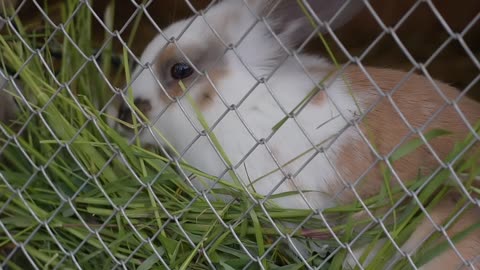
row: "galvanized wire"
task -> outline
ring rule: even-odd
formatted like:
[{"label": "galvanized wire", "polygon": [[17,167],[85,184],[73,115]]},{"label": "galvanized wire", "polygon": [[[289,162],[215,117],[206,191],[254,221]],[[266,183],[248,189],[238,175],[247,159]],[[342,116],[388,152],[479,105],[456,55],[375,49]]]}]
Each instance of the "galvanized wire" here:
[{"label": "galvanized wire", "polygon": [[[260,262],[278,245],[288,242],[293,251],[299,254],[299,257],[308,269],[319,269],[324,265],[313,265],[302,256],[300,250],[293,239],[295,234],[300,231],[302,227],[307,221],[294,225],[293,230],[290,234],[283,233],[274,220],[269,214],[265,204],[269,197],[276,193],[276,189],[286,181],[292,181],[316,156],[323,156],[330,164],[334,164],[333,157],[328,155],[328,151],[333,143],[342,133],[336,134],[330,143],[326,143],[320,147],[308,134],[298,119],[298,115],[290,113],[280,102],[269,84],[269,80],[278,69],[283,65],[287,58],[294,58],[307,74],[312,83],[320,89],[324,89],[330,87],[334,80],[321,85],[311,77],[298,55],[304,52],[306,46],[317,34],[321,30],[325,29],[332,39],[347,58],[347,63],[339,67],[340,71],[344,70],[349,65],[355,64],[362,70],[380,96],[389,101],[397,114],[410,131],[403,140],[386,155],[382,155],[359,127],[359,123],[375,106],[379,104],[380,100],[358,117],[357,121],[350,121],[348,116],[339,113],[338,117],[342,118],[349,123],[344,129],[353,127],[360,135],[363,141],[375,156],[375,161],[357,180],[349,181],[342,179],[345,185],[345,190],[352,191],[359,202],[372,220],[371,224],[360,231],[356,237],[348,243],[344,243],[331,227],[325,214],[321,209],[316,209],[308,200],[301,190],[297,190],[308,207],[315,212],[310,217],[314,216],[324,222],[333,238],[338,242],[338,248],[331,253],[330,258],[342,250],[347,250],[348,253],[353,254],[353,246],[371,226],[380,226],[384,232],[385,238],[391,242],[401,256],[407,258],[413,269],[418,269],[412,259],[413,251],[406,251],[395,241],[395,237],[390,233],[385,222],[401,203],[403,199],[409,198],[416,201],[424,215],[435,227],[437,231],[441,232],[451,247],[463,261],[465,266],[470,266],[473,270],[475,262],[464,259],[447,233],[448,229],[456,218],[452,218],[451,222],[443,226],[436,224],[418,197],[417,191],[413,192],[402,184],[402,180],[395,170],[389,159],[392,154],[406,141],[408,136],[417,135],[439,164],[439,169],[446,168],[451,172],[453,181],[462,191],[470,204],[474,204],[478,207],[479,201],[467,191],[463,185],[462,177],[457,174],[453,167],[456,159],[447,163],[443,162],[441,157],[435,151],[425,136],[429,124],[434,121],[436,116],[442,112],[448,106],[453,107],[456,111],[477,141],[480,141],[479,135],[475,131],[471,124],[463,114],[458,105],[460,99],[464,97],[471,88],[480,81],[480,61],[464,39],[474,26],[480,23],[480,13],[460,32],[455,32],[441,14],[432,0],[419,0],[414,3],[395,25],[391,26],[386,25],[372,5],[368,0],[360,0],[382,30],[363,51],[358,55],[352,55],[331,26],[329,21],[321,21],[315,16],[316,22],[319,26],[313,31],[297,50],[288,49],[275,34],[265,18],[257,17],[236,44],[230,44],[224,40],[214,27],[204,15],[209,12],[209,8],[215,5],[215,0],[205,10],[197,10],[194,4],[188,0],[184,0],[194,15],[189,19],[185,27],[178,36],[173,37],[167,36],[164,32],[164,27],[157,25],[151,12],[148,8],[154,0],[147,1],[140,4],[133,0],[129,0],[136,10],[121,28],[116,30],[111,29],[104,23],[101,15],[97,13],[91,3],[86,0],[79,0],[77,7],[73,12],[71,17],[59,24],[54,22],[49,16],[42,5],[42,1],[30,0],[36,8],[39,15],[53,30],[51,36],[46,38],[45,44],[38,48],[32,48],[22,35],[16,30],[13,20],[28,0],[24,0],[17,4],[16,11],[8,18],[0,18],[0,28],[6,24],[14,31],[18,39],[29,51],[30,57],[16,73],[17,75],[10,76],[6,72],[0,71],[0,88],[3,88],[3,81],[11,82],[16,93],[29,109],[33,117],[39,117],[45,124],[46,128],[50,131],[52,138],[58,146],[58,150],[50,155],[49,159],[44,166],[37,166],[20,144],[17,137],[11,136],[0,125],[0,130],[10,143],[21,149],[31,166],[35,168],[36,173],[44,176],[52,190],[54,190],[61,202],[57,209],[53,211],[48,219],[43,219],[36,215],[34,209],[28,209],[32,217],[38,224],[30,236],[23,243],[18,243],[12,235],[10,235],[5,225],[0,221],[0,227],[10,240],[14,247],[6,257],[7,261],[12,259],[13,254],[20,249],[32,266],[37,269],[42,268],[31,257],[25,247],[34,237],[37,231],[44,227],[49,232],[52,239],[63,254],[62,262],[71,261],[75,267],[82,270],[82,266],[75,255],[90,238],[96,238],[118,268],[127,269],[128,262],[143,245],[149,245],[164,267],[170,270],[170,267],[162,254],[158,253],[152,239],[156,239],[169,224],[176,224],[180,234],[183,234],[192,248],[196,247],[197,243],[189,237],[187,230],[182,225],[181,220],[183,213],[172,214],[168,212],[161,199],[156,196],[152,188],[164,171],[160,171],[153,181],[145,184],[129,163],[127,157],[112,144],[108,141],[108,137],[102,132],[97,120],[82,109],[82,113],[88,119],[81,129],[67,142],[61,140],[55,135],[55,131],[49,127],[44,115],[46,107],[50,106],[52,102],[48,102],[41,108],[34,108],[30,106],[28,100],[22,93],[21,88],[16,82],[18,75],[30,62],[32,58],[36,57],[40,59],[46,70],[54,80],[57,88],[57,93],[67,92],[73,101],[81,108],[81,104],[71,88],[71,84],[88,64],[93,64],[104,79],[108,89],[117,93],[121,100],[128,101],[128,95],[123,91],[132,85],[127,85],[122,89],[117,89],[109,82],[107,74],[103,74],[98,60],[109,42],[116,39],[127,52],[132,61],[145,72],[155,75],[153,63],[143,63],[129,46],[127,41],[121,36],[133,22],[138,14],[143,13],[145,17],[154,27],[159,35],[163,36],[168,42],[166,46],[172,44],[177,47],[183,56],[196,70],[202,76],[206,78],[212,86],[216,94],[225,107],[224,111],[210,127],[210,130],[204,130],[196,124],[196,120],[187,111],[179,101],[179,97],[168,97],[171,101],[170,106],[178,106],[185,116],[185,121],[188,121],[196,133],[195,138],[183,149],[176,149],[181,151],[177,157],[170,154],[157,139],[158,145],[163,155],[169,159],[165,168],[170,165],[178,168],[178,172],[195,191],[196,195],[187,207],[193,204],[197,199],[202,198],[206,200],[210,207],[215,213],[218,222],[225,230],[229,230],[231,234],[237,241],[241,251],[245,253],[250,259],[250,263],[246,264],[245,269],[254,266],[264,270],[264,265]],[[262,199],[258,199],[244,183],[242,183],[246,196],[252,203],[251,207],[246,209],[236,223],[231,224],[224,221],[213,205],[209,196],[213,186],[204,190],[195,189],[192,177],[188,171],[182,170],[181,161],[197,141],[206,138],[211,147],[221,159],[225,168],[217,177],[217,182],[224,178],[228,178],[228,174],[232,173],[238,176],[242,174],[237,171],[242,169],[244,161],[259,148],[265,148],[281,173],[281,178],[277,184],[273,186],[271,191]],[[242,99],[237,104],[229,104],[207,73],[197,69],[179,45],[178,41],[198,17],[202,18],[214,34],[225,47],[220,58],[229,52],[235,54],[244,67],[254,78],[256,82]],[[240,110],[244,101],[254,92],[258,85],[264,85],[272,99],[277,103],[280,110],[295,123],[296,127],[314,149],[314,153],[301,165],[297,171],[291,172],[285,171],[269,145],[271,138],[275,135],[275,131],[263,138],[257,137]],[[445,96],[428,69],[431,64],[451,42],[458,42],[476,68],[477,75],[467,87],[461,91],[457,97],[452,100]],[[441,24],[448,35],[447,39],[423,62],[419,62],[412,54],[397,33],[404,24],[406,20],[410,18],[420,5],[427,6]],[[396,104],[393,97],[406,81],[416,73],[420,73],[427,79],[436,91],[433,95],[437,94],[443,98],[445,102],[432,117],[422,127],[414,127],[410,124],[402,111]],[[411,64],[411,68],[394,89],[384,92],[371,76],[362,61],[371,53],[380,40],[387,36],[391,37],[395,42],[398,48]],[[371,213],[360,194],[358,194],[355,188],[361,181],[364,175],[368,174],[380,162],[384,162],[391,171],[396,182],[400,183],[405,195],[380,218]],[[256,74],[238,52],[238,48],[256,24],[265,24],[286,54],[284,61],[280,61],[279,65],[273,68],[269,74],[257,78]],[[227,115],[235,115],[240,125],[252,136],[254,143],[244,157],[235,164],[229,165],[228,161],[223,160],[221,151],[215,147],[214,143],[208,135],[209,131],[213,131],[223,121],[227,121]],[[88,170],[74,155],[71,146],[81,133],[88,125],[96,126],[105,142],[109,147],[113,154],[96,175],[90,175]],[[243,218],[248,218],[254,206],[259,206],[268,218],[271,225],[278,233],[278,237],[271,245],[262,256],[255,254],[243,243],[241,238],[235,230],[240,225]],[[76,50],[82,57],[84,61],[84,65],[80,67],[77,74],[64,83],[58,80],[44,58],[47,47],[57,34],[69,40]],[[114,159],[121,160],[131,173],[133,181],[137,181],[141,187],[124,205],[118,206],[102,189],[102,184],[98,179]],[[155,234],[146,237],[129,218],[126,210],[139,194],[145,190],[149,191],[156,203],[161,207],[163,212],[169,217],[158,230]],[[76,40],[67,33],[66,27],[82,8],[87,8],[101,25],[101,31],[107,34],[108,38],[99,46],[98,52],[90,55],[85,52],[76,44]],[[64,150],[69,152],[88,180],[82,185],[77,193],[66,197],[56,186],[46,169],[59,153]],[[82,219],[82,215],[75,207],[73,202],[80,191],[86,186],[87,182],[91,182],[103,192],[113,211],[111,215],[105,219],[100,227],[92,228]],[[99,232],[105,229],[108,225],[119,213],[124,217],[133,233],[141,240],[142,244],[134,249],[130,257],[124,258],[119,258],[111,251]],[[50,223],[66,205],[70,208],[90,233],[76,249],[70,251],[64,248],[51,228]],[[34,179],[34,174],[19,190],[9,185],[9,181],[0,173],[0,179],[16,197],[20,198],[28,208],[28,204],[24,192]],[[211,246],[205,246],[197,251],[209,262],[210,268],[216,268],[209,255],[208,250]],[[143,123],[139,130],[152,134],[156,132],[151,125]],[[162,112],[151,119],[153,123],[164,117],[169,107],[166,107]],[[157,83],[164,93],[168,95],[163,82],[157,79]],[[113,97],[101,111],[105,111],[114,102]],[[31,120],[27,120],[23,127],[18,128],[20,133]],[[467,204],[457,213],[458,217],[466,209]],[[141,123],[141,117],[132,109],[134,115]],[[314,16],[315,12],[307,5],[307,10]],[[337,108],[341,105],[336,104],[330,99],[333,106]],[[355,262],[362,268],[358,260],[354,258]],[[243,0],[244,4],[248,6],[249,1]],[[6,262],[1,262],[2,267],[6,267]],[[343,10],[340,9],[332,20]],[[426,179],[425,185],[432,179]],[[340,173],[334,168],[339,178]],[[135,137],[129,141],[134,143]],[[185,90],[188,94],[190,88]],[[132,82],[136,80],[134,75]],[[477,255],[476,261],[480,260]],[[0,155],[3,149],[0,148]],[[11,203],[7,201],[5,205]],[[2,209],[0,207],[0,216]]]}]

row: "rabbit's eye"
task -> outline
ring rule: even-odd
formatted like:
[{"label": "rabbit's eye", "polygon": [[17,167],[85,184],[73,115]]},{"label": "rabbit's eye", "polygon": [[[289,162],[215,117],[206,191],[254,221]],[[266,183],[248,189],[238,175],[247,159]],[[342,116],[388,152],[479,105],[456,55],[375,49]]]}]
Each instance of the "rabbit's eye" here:
[{"label": "rabbit's eye", "polygon": [[194,69],[189,65],[185,63],[177,63],[173,65],[171,69],[171,75],[174,79],[178,80],[186,78],[193,74]]}]

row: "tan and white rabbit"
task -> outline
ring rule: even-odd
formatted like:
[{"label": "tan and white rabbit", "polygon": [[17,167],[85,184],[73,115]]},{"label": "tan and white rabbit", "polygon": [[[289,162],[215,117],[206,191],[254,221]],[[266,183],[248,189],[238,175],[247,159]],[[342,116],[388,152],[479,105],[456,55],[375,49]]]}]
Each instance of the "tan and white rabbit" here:
[{"label": "tan and white rabbit", "polygon": [[[381,168],[396,147],[434,128],[442,128],[451,131],[452,135],[436,138],[414,152],[390,164],[393,174],[393,184],[417,179],[420,171],[427,175],[442,166],[441,162],[452,149],[454,142],[472,131],[472,125],[480,119],[480,105],[460,94],[456,89],[427,77],[386,69],[370,68],[354,65],[338,70],[327,59],[305,53],[294,49],[319,32],[325,32],[328,27],[313,28],[296,1],[238,0],[224,0],[215,4],[196,16],[174,23],[154,38],[143,53],[131,84],[135,105],[149,121],[139,136],[144,144],[165,145],[165,138],[180,154],[182,159],[204,172],[232,181],[230,169],[249,191],[265,195],[296,191],[295,195],[275,198],[274,202],[283,207],[321,209],[366,198],[379,192],[384,183]],[[342,25],[362,6],[360,1],[330,0],[304,1],[311,18],[320,26],[322,21],[328,21],[331,29]],[[451,249],[422,267],[426,269],[450,269],[476,257],[480,248],[480,230],[455,245],[463,259]],[[404,247],[404,252],[413,253],[416,246],[436,228],[426,219]],[[450,235],[479,220],[480,210],[476,204],[463,215],[448,231]],[[429,214],[440,226],[453,210],[454,203],[445,202]],[[135,112],[124,101],[119,111],[119,119],[132,123],[132,116],[142,121],[142,115]],[[198,119],[198,111],[202,114],[215,137],[207,135]],[[202,190],[208,189],[212,184],[194,180],[192,184]],[[320,90],[306,102],[302,102],[315,88]],[[216,137],[224,154],[213,145]],[[181,79],[186,89],[179,85]],[[480,267],[478,260],[472,264]]]}]

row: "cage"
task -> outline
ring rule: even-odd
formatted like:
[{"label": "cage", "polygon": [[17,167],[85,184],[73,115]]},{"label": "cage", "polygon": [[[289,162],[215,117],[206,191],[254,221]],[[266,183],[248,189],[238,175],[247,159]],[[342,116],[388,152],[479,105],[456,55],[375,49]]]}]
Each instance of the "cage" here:
[{"label": "cage", "polygon": [[480,147],[480,3],[476,0],[405,0],[401,1],[363,0],[125,0],[121,1],[55,0],[0,0],[0,267],[7,269],[442,269],[480,269]]}]

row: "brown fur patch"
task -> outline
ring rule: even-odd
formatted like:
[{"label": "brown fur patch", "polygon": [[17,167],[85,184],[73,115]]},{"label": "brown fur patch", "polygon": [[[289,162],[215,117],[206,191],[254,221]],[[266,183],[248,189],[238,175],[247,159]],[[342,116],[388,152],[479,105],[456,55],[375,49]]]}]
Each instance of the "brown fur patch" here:
[{"label": "brown fur patch", "polygon": [[173,81],[173,83],[165,88],[166,88],[168,95],[163,92],[161,89],[162,93],[160,96],[161,99],[166,103],[171,101],[171,99],[182,96],[183,94],[183,90],[180,86],[178,82],[179,81]]},{"label": "brown fur patch", "polygon": [[199,94],[196,100],[196,102],[200,110],[208,109],[208,107],[214,100],[217,94],[214,85],[218,90],[219,81],[226,77],[228,73],[227,69],[215,68],[208,72],[209,77],[212,83],[205,77],[201,78],[199,85]]},{"label": "brown fur patch", "polygon": [[[413,128],[419,128],[432,119],[423,134],[433,129],[438,128],[453,132],[448,136],[442,136],[429,141],[430,145],[441,160],[445,160],[446,156],[451,152],[456,141],[463,140],[469,131],[463,121],[453,107],[449,105],[439,114],[435,114],[445,103],[429,80],[423,76],[413,75],[407,79],[406,73],[387,69],[367,68],[368,72],[383,93],[389,93],[393,88],[399,87],[392,96],[392,100]],[[348,67],[345,74],[351,84],[353,93],[365,107],[374,106],[372,111],[368,112],[363,120],[358,126],[380,156],[386,156],[407,137],[407,142],[419,136],[411,135],[408,126],[404,123],[397,110],[387,97],[382,97],[364,73],[356,67]],[[336,167],[344,180],[351,183],[358,182],[355,188],[362,198],[367,198],[378,193],[385,183],[382,175],[381,164],[387,165],[382,161],[378,159],[368,145],[352,127],[349,134],[343,134],[349,142],[341,147],[337,153]],[[440,165],[426,146],[422,146],[392,164],[393,168],[403,182],[415,180],[418,175],[427,175]],[[455,248],[467,259],[472,259],[477,256],[480,249],[480,230],[477,229],[464,239],[455,244]],[[453,249],[449,249],[427,264],[421,269],[458,269],[462,262]],[[452,188],[452,194],[429,212],[435,222],[439,225],[443,224],[456,210],[455,193]],[[467,227],[479,221],[480,214],[478,206],[471,206],[447,232],[450,237],[460,232]],[[474,101],[465,97],[457,104],[471,124],[480,120],[480,105]],[[435,229],[426,217],[405,245],[407,249],[421,241]],[[460,92],[454,88],[440,82],[435,82],[439,89],[450,99],[454,99]],[[350,202],[356,200],[352,191],[345,190],[338,199],[342,202]],[[332,192],[339,191],[345,187],[340,182],[332,188]],[[366,175],[361,176],[374,162],[378,162]],[[392,185],[398,186],[398,182],[393,178]],[[475,266],[480,266],[480,262],[476,261]],[[478,143],[474,149],[478,149]]]},{"label": "brown fur patch", "polygon": [[325,94],[324,90],[319,90],[319,92],[312,98],[311,103],[316,105],[320,105],[326,102],[327,97],[326,96],[326,92]]},{"label": "brown fur patch", "polygon": [[[453,148],[454,142],[463,139],[469,131],[461,118],[452,106],[448,106],[439,114],[435,116],[435,112],[446,103],[438,94],[429,80],[423,76],[413,75],[402,83],[392,96],[393,101],[405,118],[413,128],[419,128],[434,118],[428,125],[424,134],[430,130],[438,128],[450,131],[452,135],[435,138],[429,142],[436,154],[443,160]],[[406,138],[406,142],[419,136],[413,135],[394,106],[387,98],[380,95],[366,76],[360,69],[353,67],[348,67],[345,74],[351,84],[354,96],[367,108],[374,104],[373,110],[367,113],[363,121],[359,124],[363,133],[377,152],[382,156],[387,155]],[[375,162],[379,162],[361,181],[357,186],[357,191],[366,196],[377,194],[383,184],[379,161],[368,145],[352,127],[349,133],[342,136],[354,136],[348,139],[349,143],[343,146],[337,154],[337,167],[345,181],[354,182]],[[399,177],[404,181],[415,180],[419,173],[426,174],[439,165],[432,153],[426,146],[422,146],[410,154],[392,164]],[[389,92],[405,79],[406,73],[398,71],[385,69],[369,68],[367,71],[384,93]],[[458,104],[472,124],[480,119],[480,105],[474,101],[465,97]],[[459,93],[456,89],[440,82],[436,82],[437,86],[441,89],[446,96],[453,100]],[[347,201],[353,199],[351,194],[345,193]],[[419,172],[420,167],[423,171]]]},{"label": "brown fur patch", "polygon": [[164,69],[165,64],[171,62],[172,59],[177,59],[178,57],[178,50],[175,44],[173,43],[169,43],[164,49],[160,51],[156,58],[155,62],[155,66],[157,69],[157,71],[160,71]]},{"label": "brown fur patch", "polygon": [[[477,228],[469,233],[462,241],[454,242],[454,248],[449,244],[444,252],[424,265],[422,269],[471,269],[467,267],[462,268],[463,260],[457,254],[453,248],[457,249],[465,260],[471,260],[478,259],[473,264],[476,268],[480,268],[480,260],[478,260],[480,248],[480,229]],[[471,226],[479,222],[480,210],[478,206],[472,205],[453,221],[451,225],[447,228],[446,233],[450,239],[455,236],[463,232]],[[455,208],[456,201],[450,197],[447,197],[428,213],[437,227],[442,227],[451,222],[451,217],[458,209]],[[434,224],[426,216],[425,218],[402,248],[407,252],[414,252],[415,249],[422,250],[422,241],[436,231]],[[445,236],[434,236],[438,245],[444,244],[447,240]]]},{"label": "brown fur patch", "polygon": [[170,102],[173,98],[181,96],[183,92],[177,81],[171,79],[170,70],[173,65],[178,62],[182,61],[181,53],[179,51],[175,43],[169,43],[167,47],[160,51],[156,58],[155,63],[155,67],[159,81],[161,82],[164,89],[160,88],[160,97],[162,101],[166,103]]}]

